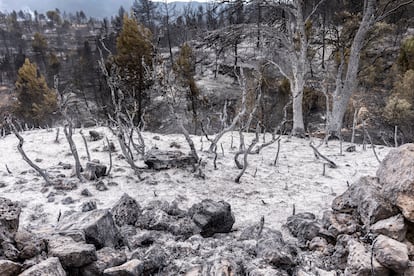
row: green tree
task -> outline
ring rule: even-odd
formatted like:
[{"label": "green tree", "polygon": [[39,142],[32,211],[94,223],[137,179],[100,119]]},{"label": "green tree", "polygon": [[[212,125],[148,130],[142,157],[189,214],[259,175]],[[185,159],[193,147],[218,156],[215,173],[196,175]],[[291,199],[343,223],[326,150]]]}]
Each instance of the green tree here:
[{"label": "green tree", "polygon": [[398,59],[398,63],[400,67],[400,70],[404,73],[409,70],[414,70],[414,37],[408,37],[403,43],[401,47],[400,54]]},{"label": "green tree", "polygon": [[174,66],[174,68],[182,85],[187,89],[186,97],[189,104],[189,109],[192,113],[193,118],[193,122],[195,130],[194,133],[197,133],[198,123],[198,110],[200,103],[199,98],[200,92],[196,84],[194,79],[195,73],[195,57],[191,48],[187,43],[184,43],[181,49],[177,60]]},{"label": "green tree", "polygon": [[139,122],[143,111],[143,105],[146,94],[144,93],[150,84],[146,76],[146,67],[152,67],[152,59],[153,49],[151,41],[152,37],[151,31],[138,22],[133,18],[129,18],[127,14],[124,14],[122,30],[117,38],[116,46],[117,52],[115,56],[115,64],[119,67],[121,77],[128,91],[129,96],[137,101],[137,116]]},{"label": "green tree", "polygon": [[33,51],[40,54],[44,54],[47,48],[47,41],[45,37],[41,34],[37,32],[34,35],[33,39],[32,44]]},{"label": "green tree", "polygon": [[17,79],[15,86],[17,97],[17,101],[14,108],[15,115],[22,118],[27,122],[34,123],[35,125],[39,125],[56,109],[57,101],[56,94],[47,85],[45,78],[38,71],[36,64],[30,62],[30,60],[26,58],[24,63],[18,71]]}]

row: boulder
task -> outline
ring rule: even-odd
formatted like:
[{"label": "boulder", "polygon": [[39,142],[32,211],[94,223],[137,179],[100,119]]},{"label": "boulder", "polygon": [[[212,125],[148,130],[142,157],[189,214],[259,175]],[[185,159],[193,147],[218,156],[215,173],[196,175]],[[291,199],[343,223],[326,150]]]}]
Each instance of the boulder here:
[{"label": "boulder", "polygon": [[377,276],[389,276],[389,270],[378,262],[374,257],[372,260],[372,267],[371,264],[371,251],[364,246],[364,245],[353,239],[351,239],[348,244],[348,248],[349,254],[347,260],[347,266],[344,275],[347,276],[363,276],[372,275],[372,271]]},{"label": "boulder", "polygon": [[414,175],[413,171],[414,165],[414,144],[405,144],[390,151],[381,163],[377,171],[377,175],[382,186],[381,192],[383,196],[400,209],[405,218],[414,223]]},{"label": "boulder", "polygon": [[330,211],[326,211],[323,215],[322,220],[322,226],[331,234],[335,237],[342,234],[353,234],[359,230],[360,226],[357,220],[353,216],[349,214]]},{"label": "boulder", "polygon": [[13,243],[8,241],[3,241],[0,245],[1,245],[0,248],[4,249],[3,250],[4,258],[5,256],[7,260],[8,259],[13,261],[17,261],[19,259],[19,255],[20,253]]},{"label": "boulder", "polygon": [[296,253],[294,248],[290,246],[285,244],[283,240],[266,237],[259,240],[257,244],[257,256],[262,259],[267,263],[275,267],[291,267],[296,264],[295,257]]},{"label": "boulder", "polygon": [[374,247],[374,253],[376,260],[384,266],[398,273],[403,273],[408,267],[409,262],[408,249],[406,244],[402,243],[390,238],[383,235],[379,235],[376,240]]},{"label": "boulder", "polygon": [[97,259],[95,247],[94,245],[76,242],[72,239],[68,237],[62,236],[55,236],[50,238],[48,242],[48,252],[49,256],[58,257],[60,261],[63,266],[68,268],[81,267],[91,263]]},{"label": "boulder", "polygon": [[21,270],[22,266],[20,264],[7,260],[0,260],[0,275],[5,276],[14,276],[19,274]]},{"label": "boulder", "polygon": [[97,208],[97,206],[96,201],[92,200],[85,202],[82,204],[81,211],[84,212],[88,212],[94,210],[98,209]]},{"label": "boulder", "polygon": [[169,256],[165,248],[164,248],[159,245],[153,245],[146,251],[143,258],[144,266],[144,270],[145,274],[151,274],[149,275],[157,274],[157,271],[159,271],[163,268],[168,264]]},{"label": "boulder", "polygon": [[289,230],[293,236],[297,237],[301,242],[309,241],[318,236],[320,232],[321,228],[321,224],[317,221],[315,215],[311,213],[300,213],[295,215],[288,217],[286,225]]},{"label": "boulder", "polygon": [[12,234],[16,234],[19,224],[19,219],[21,211],[21,209],[18,204],[18,203],[12,201],[6,198],[0,197],[0,228],[4,229]]},{"label": "boulder", "polygon": [[90,180],[94,180],[102,177],[106,175],[106,173],[107,167],[104,165],[99,163],[93,162],[87,162],[84,174],[85,177]]},{"label": "boulder", "polygon": [[103,134],[99,132],[94,130],[90,130],[89,132],[90,140],[93,141],[97,141],[102,139],[103,138]]},{"label": "boulder", "polygon": [[383,197],[380,184],[378,178],[365,176],[361,178],[355,183],[350,186],[347,191],[333,200],[332,205],[332,210],[342,213],[351,213],[356,211],[364,224],[368,226],[375,223],[380,220],[385,219],[398,214],[398,209],[389,201]]},{"label": "boulder", "polygon": [[144,162],[150,169],[159,170],[174,168],[180,168],[185,167],[196,164],[197,160],[191,155],[187,155],[180,151],[161,151],[157,149],[152,149],[146,153],[144,157]]},{"label": "boulder", "polygon": [[397,215],[384,220],[379,221],[374,224],[370,226],[370,231],[377,234],[382,234],[396,240],[401,242],[405,239],[407,231],[407,226],[404,221],[404,217],[400,214]]},{"label": "boulder", "polygon": [[85,276],[89,276],[102,275],[104,270],[108,268],[120,265],[126,262],[127,258],[125,252],[121,251],[117,251],[114,249],[108,247],[104,247],[96,252],[97,254],[97,260],[94,262],[82,268],[81,269],[81,274]]},{"label": "boulder", "polygon": [[19,256],[22,259],[30,259],[42,253],[46,249],[46,245],[44,239],[32,233],[25,229],[20,229],[16,234],[14,238],[17,249],[20,251]]},{"label": "boulder", "polygon": [[140,205],[136,202],[136,200],[131,197],[127,194],[125,193],[112,208],[111,212],[113,215],[115,223],[119,226],[128,225],[135,225],[135,224],[142,212],[141,209]]},{"label": "boulder", "polygon": [[31,267],[23,272],[23,273],[19,274],[19,276],[41,276],[45,275],[52,276],[66,276],[66,273],[61,264],[58,258],[54,257],[51,257]]},{"label": "boulder", "polygon": [[143,275],[144,267],[144,263],[141,261],[137,259],[133,259],[121,265],[105,269],[103,273],[104,276],[132,276]]},{"label": "boulder", "polygon": [[226,233],[230,232],[235,221],[234,216],[231,211],[231,206],[227,202],[221,201],[217,202],[210,199],[204,199],[201,203],[195,204],[189,209],[188,213],[197,226],[202,230],[200,234],[204,237],[209,237],[217,233]]},{"label": "boulder", "polygon": [[57,225],[56,230],[66,232],[76,230],[82,230],[85,234],[86,243],[92,243],[99,249],[103,247],[117,247],[121,245],[121,241],[118,230],[114,222],[112,215],[108,209],[98,209],[88,212],[76,212],[63,218]]}]

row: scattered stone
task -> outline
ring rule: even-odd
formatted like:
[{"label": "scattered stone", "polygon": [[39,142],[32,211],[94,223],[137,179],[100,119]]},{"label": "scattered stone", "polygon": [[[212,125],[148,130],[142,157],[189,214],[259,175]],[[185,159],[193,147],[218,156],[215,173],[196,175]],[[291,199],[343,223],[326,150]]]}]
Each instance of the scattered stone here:
[{"label": "scattered stone", "polygon": [[82,206],[82,212],[87,212],[97,209],[97,206],[96,201],[95,201],[91,200],[93,201],[88,201],[83,203]]},{"label": "scattered stone", "polygon": [[0,260],[0,275],[5,276],[14,276],[19,274],[22,268],[23,267],[19,264],[8,260]]},{"label": "scattered stone", "polygon": [[144,272],[147,274],[154,274],[158,271],[159,271],[168,264],[168,257],[167,253],[165,249],[159,245],[153,245],[145,252],[144,259]]},{"label": "scattered stone", "polygon": [[95,186],[98,191],[107,191],[108,189],[104,182],[103,181],[99,181],[95,183]]},{"label": "scattered stone", "polygon": [[88,162],[87,161],[85,170],[84,175],[88,180],[95,180],[100,178],[106,175],[107,166],[100,164],[96,162]]},{"label": "scattered stone", "polygon": [[350,275],[361,276],[372,275],[372,271],[376,276],[389,276],[389,270],[378,262],[374,257],[372,260],[372,267],[371,264],[371,250],[368,250],[364,245],[360,243],[355,240],[351,239],[348,244],[349,254],[347,260],[347,266],[345,270],[345,275]]},{"label": "scattered stone", "polygon": [[97,141],[103,139],[103,134],[99,132],[94,130],[90,130],[89,133],[91,142],[92,141]]},{"label": "scattered stone", "polygon": [[414,144],[408,143],[390,151],[381,163],[377,171],[377,175],[382,186],[382,195],[393,204],[397,206],[401,210],[404,217],[414,223],[414,176],[413,172],[414,162]]},{"label": "scattered stone", "polygon": [[290,246],[286,245],[282,239],[278,238],[264,237],[258,241],[257,246],[257,256],[261,258],[266,262],[270,264],[275,267],[290,267],[296,264],[294,257],[297,253],[295,249]]},{"label": "scattered stone", "polygon": [[81,267],[90,263],[97,260],[96,251],[94,245],[76,242],[69,237],[61,236],[56,236],[51,238],[48,242],[48,252],[49,256],[58,257],[60,261],[63,266],[68,268],[75,267]]},{"label": "scattered stone", "polygon": [[72,169],[72,165],[68,163],[60,163],[60,164],[64,170],[68,170]]},{"label": "scattered stone", "polygon": [[331,211],[325,211],[322,220],[322,224],[325,229],[327,229],[330,234],[334,237],[336,237],[342,234],[352,234],[358,231],[360,227],[359,224],[352,215],[344,213],[333,212]]},{"label": "scattered stone", "polygon": [[144,263],[141,261],[137,259],[133,259],[119,266],[112,267],[104,270],[103,275],[106,276],[121,276],[125,275],[126,276],[141,275],[144,271]]},{"label": "scattered stone", "polygon": [[84,189],[81,191],[81,195],[84,196],[88,197],[92,196],[92,195],[86,187],[85,189]]},{"label": "scattered stone", "polygon": [[112,142],[109,143],[109,148],[108,145],[106,145],[103,147],[103,151],[109,152],[108,151],[110,150],[111,152],[115,152],[116,150],[115,144]]},{"label": "scattered stone", "polygon": [[42,193],[46,193],[50,190],[49,189],[48,187],[44,187],[39,191]]},{"label": "scattered stone", "polygon": [[63,218],[58,224],[56,228],[58,231],[77,230],[83,230],[85,234],[86,241],[95,245],[99,249],[106,246],[114,248],[119,246],[121,242],[119,237],[119,233],[116,227],[111,213],[106,209],[99,209],[88,212],[76,212],[68,216]]},{"label": "scattered stone", "polygon": [[55,197],[53,196],[49,197],[47,199],[48,204],[49,203],[51,203],[55,201]]},{"label": "scattered stone", "polygon": [[181,168],[196,164],[197,160],[191,155],[187,155],[180,151],[163,151],[152,149],[146,153],[144,157],[144,162],[150,169],[159,170],[174,168]]},{"label": "scattered stone", "polygon": [[409,262],[408,251],[407,246],[403,243],[397,241],[383,235],[379,235],[377,238],[373,249],[376,260],[384,266],[398,273],[403,273],[408,267]]},{"label": "scattered stone", "polygon": [[72,190],[77,189],[78,185],[78,183],[76,180],[70,179],[60,179],[54,183],[54,188],[57,190],[71,191]]},{"label": "scattered stone", "polygon": [[18,276],[41,276],[45,275],[52,276],[66,276],[66,273],[61,264],[58,258],[54,257],[52,257],[40,262],[40,263],[33,266],[26,270]]},{"label": "scattered stone", "polygon": [[230,232],[235,221],[234,216],[231,211],[231,206],[227,202],[221,201],[217,202],[210,199],[204,199],[201,203],[195,204],[189,209],[188,213],[197,226],[201,229],[201,235],[204,237],[209,237],[217,233],[226,233]]},{"label": "scattered stone", "polygon": [[332,205],[332,210],[344,213],[351,213],[356,210],[364,224],[368,226],[375,223],[380,220],[385,219],[398,214],[398,209],[394,207],[391,203],[382,196],[380,183],[378,182],[378,178],[372,177],[362,177],[355,183],[350,186],[347,191],[333,200]]},{"label": "scattered stone", "polygon": [[124,193],[122,196],[114,206],[111,211],[113,215],[115,223],[119,226],[128,225],[135,225],[136,222],[139,216],[141,215],[142,211],[140,205],[136,202],[137,201],[128,195],[129,194]]},{"label": "scattered stone", "polygon": [[370,231],[374,233],[381,234],[382,234],[396,240],[401,242],[405,239],[407,231],[407,227],[404,221],[404,217],[400,214],[399,215],[383,220],[379,221],[374,224],[370,226]]},{"label": "scattered stone", "polygon": [[19,219],[21,211],[21,209],[18,204],[18,203],[12,201],[6,198],[0,197],[0,224],[4,229],[12,234],[16,234],[19,224]]},{"label": "scattered stone", "polygon": [[315,251],[326,252],[328,247],[328,243],[326,240],[326,239],[319,237],[314,237],[310,242],[308,246],[310,250]]},{"label": "scattered stone", "polygon": [[4,182],[0,181],[0,188],[8,187],[6,186],[8,185]]},{"label": "scattered stone", "polygon": [[94,262],[82,268],[81,272],[83,276],[89,276],[102,275],[105,269],[120,265],[126,262],[127,260],[126,254],[122,251],[118,251],[108,247],[104,247],[96,252],[97,254],[97,260]]},{"label": "scattered stone", "polygon": [[169,148],[175,148],[180,149],[181,147],[181,146],[178,142],[174,141],[172,142],[171,142],[169,146],[171,147]]},{"label": "scattered stone", "polygon": [[151,137],[155,140],[159,141],[160,140],[160,136],[156,135],[156,136]]},{"label": "scattered stone", "polygon": [[110,186],[116,186],[120,185],[116,182],[112,181],[110,183],[109,181],[107,185]]},{"label": "scattered stone", "polygon": [[321,225],[316,219],[315,215],[311,213],[300,213],[295,215],[288,217],[286,225],[292,235],[296,237],[302,242],[310,241],[319,235],[321,229]]},{"label": "scattered stone", "polygon": [[68,196],[69,197],[64,197],[66,198],[62,199],[61,203],[64,205],[69,205],[74,203],[74,201],[72,197]]},{"label": "scattered stone", "polygon": [[356,150],[356,149],[355,145],[352,145],[348,147],[344,150],[347,152],[355,152]]},{"label": "scattered stone", "polygon": [[38,163],[42,162],[44,160],[40,158],[36,158],[34,161]]}]

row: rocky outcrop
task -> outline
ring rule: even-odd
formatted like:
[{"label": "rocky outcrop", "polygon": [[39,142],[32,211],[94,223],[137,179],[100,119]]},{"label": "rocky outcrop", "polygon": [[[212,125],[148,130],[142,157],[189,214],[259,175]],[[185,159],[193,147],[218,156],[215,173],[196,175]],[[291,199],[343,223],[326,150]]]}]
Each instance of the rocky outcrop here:
[{"label": "rocky outcrop", "polygon": [[180,151],[161,151],[157,149],[152,149],[146,153],[144,157],[144,162],[150,169],[159,170],[174,168],[181,168],[193,165],[197,163],[197,160],[191,155],[187,155]]},{"label": "rocky outcrop", "polygon": [[8,260],[0,260],[0,275],[5,276],[11,276],[18,275],[20,272],[22,268],[22,265],[18,263],[13,262]]},{"label": "rocky outcrop", "polygon": [[[12,202],[12,201],[6,198],[0,197],[0,236],[2,229],[12,234],[16,233],[19,225],[19,220],[21,209],[16,202]],[[1,235],[0,238],[1,240]]]},{"label": "rocky outcrop", "polygon": [[382,186],[381,192],[384,197],[399,208],[406,219],[414,223],[414,175],[413,171],[414,165],[414,144],[405,144],[395,149],[391,150],[381,163],[377,171],[377,175]]}]

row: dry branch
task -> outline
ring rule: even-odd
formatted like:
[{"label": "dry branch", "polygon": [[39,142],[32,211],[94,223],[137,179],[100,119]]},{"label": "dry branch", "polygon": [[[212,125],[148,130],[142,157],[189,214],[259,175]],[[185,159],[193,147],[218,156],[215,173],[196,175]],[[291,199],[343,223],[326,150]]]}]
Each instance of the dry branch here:
[{"label": "dry branch", "polygon": [[319,157],[323,159],[328,162],[330,168],[337,168],[337,165],[332,161],[323,155],[318,151],[316,147],[314,147],[311,143],[310,146],[313,150],[315,155],[315,157],[319,159]]},{"label": "dry branch", "polygon": [[91,161],[90,153],[88,147],[87,141],[84,135],[82,130],[80,130],[80,133],[82,137],[85,147],[85,148],[87,155],[87,160],[90,161]]},{"label": "dry branch", "polygon": [[[19,145],[18,143],[17,148],[23,159],[34,169],[41,175],[47,184],[47,185],[51,185],[53,184],[50,180],[49,176],[46,170],[42,169],[38,166],[28,157],[23,149],[24,140],[17,130],[17,129],[13,122],[9,118],[8,123],[9,125],[11,130],[19,140]],[[7,164],[6,167],[10,174],[10,172],[7,167]]]}]

